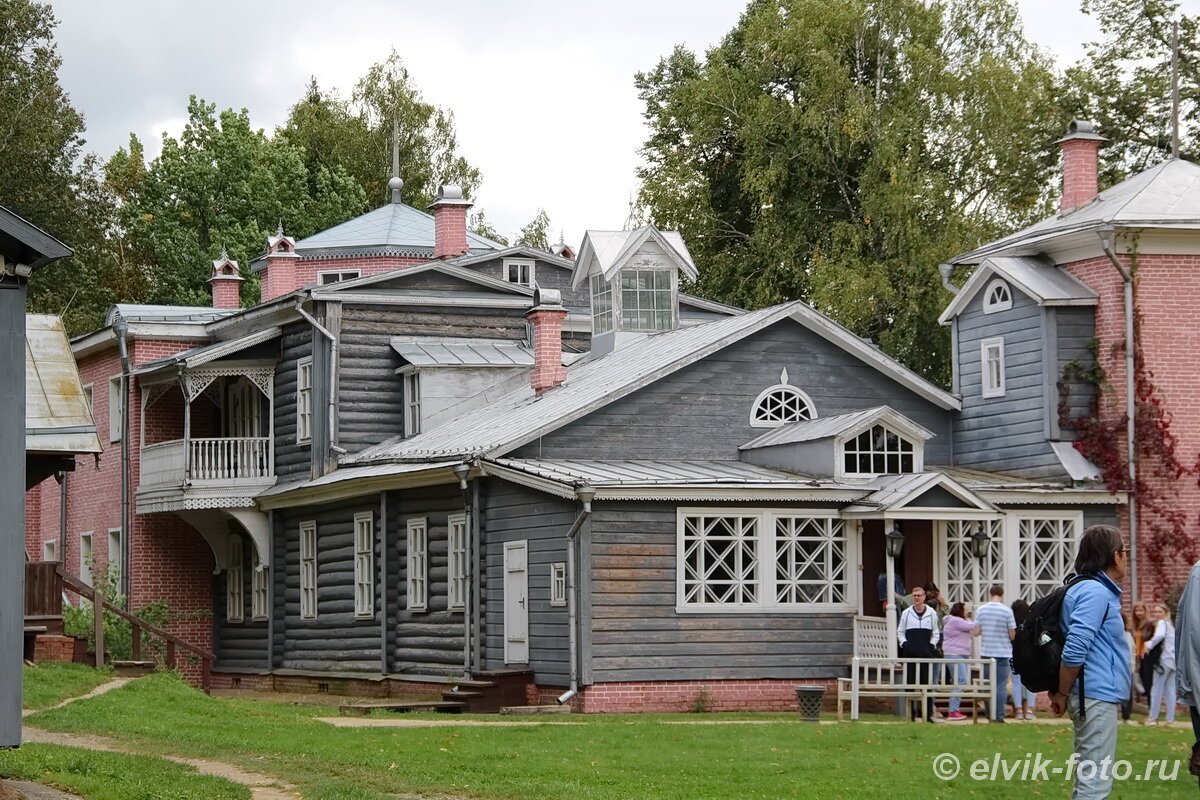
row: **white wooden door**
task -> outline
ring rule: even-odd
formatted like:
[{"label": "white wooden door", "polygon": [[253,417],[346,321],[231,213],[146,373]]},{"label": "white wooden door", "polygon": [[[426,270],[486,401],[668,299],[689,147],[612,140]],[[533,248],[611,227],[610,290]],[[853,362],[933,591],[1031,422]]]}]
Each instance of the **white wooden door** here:
[{"label": "white wooden door", "polygon": [[506,664],[526,664],[529,660],[528,625],[528,603],[527,540],[505,542],[503,559],[504,575],[504,659]]}]

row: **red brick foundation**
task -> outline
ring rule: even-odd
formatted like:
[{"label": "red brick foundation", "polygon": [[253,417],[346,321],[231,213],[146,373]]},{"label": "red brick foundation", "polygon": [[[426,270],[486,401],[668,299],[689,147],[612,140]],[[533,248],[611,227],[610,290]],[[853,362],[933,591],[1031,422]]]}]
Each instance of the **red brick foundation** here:
[{"label": "red brick foundation", "polygon": [[825,708],[833,710],[836,694],[836,680],[790,680],[762,679],[749,680],[608,683],[591,685],[582,691],[581,710],[585,713],[687,712],[696,711],[794,711],[798,709],[795,687],[799,685],[821,685],[825,687]]},{"label": "red brick foundation", "polygon": [[75,638],[71,636],[51,634],[39,634],[35,640],[33,657],[35,662],[39,663],[50,662],[70,662],[74,661]]},{"label": "red brick foundation", "polygon": [[446,683],[417,682],[387,679],[353,678],[338,676],[306,675],[307,676],[229,673],[213,672],[211,685],[213,689],[225,690],[268,691],[297,694],[327,694],[352,697],[386,698],[439,699],[442,691],[450,688],[455,682],[448,678]]}]

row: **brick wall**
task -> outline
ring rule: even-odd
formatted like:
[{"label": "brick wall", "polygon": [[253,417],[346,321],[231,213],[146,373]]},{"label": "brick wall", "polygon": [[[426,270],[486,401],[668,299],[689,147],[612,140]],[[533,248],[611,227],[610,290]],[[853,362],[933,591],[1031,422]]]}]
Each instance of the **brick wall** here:
[{"label": "brick wall", "polygon": [[581,691],[581,710],[585,713],[685,712],[695,710],[716,711],[796,711],[798,707],[795,689],[796,685],[822,685],[826,687],[825,702],[827,708],[833,708],[837,682],[816,680],[799,682],[792,680],[760,679],[754,680],[681,681],[610,683],[594,684]]},{"label": "brick wall", "polygon": [[[426,263],[429,259],[422,256],[362,256],[330,259],[281,259],[268,265],[261,275],[262,302],[266,302],[304,286],[318,283],[320,271],[358,270],[361,277],[379,274],[401,268]],[[278,268],[277,264],[282,264],[282,269]]]}]

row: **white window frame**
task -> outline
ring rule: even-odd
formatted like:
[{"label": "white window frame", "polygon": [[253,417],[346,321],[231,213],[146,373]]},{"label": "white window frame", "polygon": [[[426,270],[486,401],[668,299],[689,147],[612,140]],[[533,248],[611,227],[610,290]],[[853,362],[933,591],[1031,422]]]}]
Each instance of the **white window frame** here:
[{"label": "white window frame", "polygon": [[1006,370],[1004,337],[991,337],[980,341],[981,397],[986,398],[1003,397],[1006,392],[1005,374]]},{"label": "white window frame", "polygon": [[404,437],[408,438],[417,435],[421,432],[421,373],[414,368],[407,368],[402,372],[403,386],[404,420]]},{"label": "white window frame", "polygon": [[[789,384],[777,384],[766,389],[757,396],[751,407],[749,421],[750,427],[763,428],[774,428],[789,424],[793,422],[818,418],[815,407],[810,397],[803,391]],[[764,418],[770,410],[767,405],[775,394],[787,395],[804,405],[799,414],[793,419],[783,419],[773,420]]]},{"label": "white window frame", "polygon": [[343,269],[341,270],[323,270],[317,272],[317,281],[319,285],[327,285],[356,279],[361,277],[361,269]]},{"label": "white window frame", "polygon": [[406,609],[415,612],[423,612],[428,610],[428,519],[423,517],[407,520],[406,559]]},{"label": "white window frame", "polygon": [[316,539],[317,525],[314,520],[299,522],[300,549],[300,619],[313,620],[318,616]]},{"label": "white window frame", "polygon": [[117,442],[121,440],[122,434],[123,417],[121,384],[122,378],[120,374],[109,378],[109,401],[108,405],[109,427],[109,442]]},{"label": "white window frame", "polygon": [[94,586],[93,559],[93,531],[86,531],[79,534],[79,579],[88,586]]},{"label": "white window frame", "polygon": [[567,591],[566,568],[565,562],[555,562],[550,564],[549,605],[553,607],[563,607],[567,605]]},{"label": "white window frame", "polygon": [[313,382],[313,358],[309,356],[297,360],[296,391],[296,439],[298,444],[310,443],[312,434],[313,408],[312,396]]},{"label": "white window frame", "polygon": [[[911,437],[900,430],[877,419],[866,427],[835,438],[835,478],[870,479],[882,474],[912,474],[904,470],[898,473],[882,472],[861,472],[847,470],[845,464],[847,445],[852,444],[861,435],[879,426],[899,439],[910,444],[912,448],[912,473],[918,473],[924,470],[923,459],[924,443],[915,437]],[[906,454],[902,451],[897,451],[896,455],[902,459]],[[889,451],[885,450],[881,452],[885,458],[889,455]],[[873,460],[876,451],[870,451]]]},{"label": "white window frame", "polygon": [[[851,524],[832,509],[793,510],[716,507],[681,507],[677,509],[676,594],[676,613],[756,614],[761,613],[795,614],[852,612],[858,609],[858,559],[856,539]],[[689,518],[738,518],[754,524],[752,534],[741,538],[739,547],[754,563],[743,563],[744,583],[750,586],[748,594],[745,585],[739,591],[751,599],[727,603],[697,602],[688,598],[692,583],[685,564],[688,540],[687,522]],[[778,558],[791,556],[777,535],[777,522],[785,519],[823,521],[829,532],[830,547],[840,545],[842,554],[840,573],[835,582],[831,577],[827,582],[839,584],[842,602],[779,602],[780,589],[787,585],[777,578]],[[794,561],[786,564],[795,573]],[[826,554],[827,564],[832,558],[832,554]]]},{"label": "white window frame", "polygon": [[244,621],[244,542],[239,534],[230,534],[227,541],[226,588],[226,621],[239,623]]},{"label": "white window frame", "polygon": [[88,383],[82,386],[89,415],[93,416],[93,422],[94,420],[94,383]]},{"label": "white window frame", "polygon": [[269,573],[265,564],[261,563],[260,558],[256,551],[255,563],[252,569],[251,604],[251,615],[253,620],[262,620],[268,618],[269,592],[269,587],[268,583]]},{"label": "white window frame", "polygon": [[57,552],[57,541],[53,540],[49,540],[42,543],[42,561],[58,561]]},{"label": "white window frame", "polygon": [[115,572],[119,586],[123,574],[124,566],[122,559],[122,535],[121,528],[109,528],[107,532],[107,564],[106,569],[110,572]]},{"label": "white window frame", "polygon": [[593,335],[605,333],[613,331],[615,325],[612,282],[601,273],[590,275],[589,281],[591,297],[592,329]]},{"label": "white window frame", "polygon": [[[535,261],[531,259],[503,259],[503,266],[504,279],[508,282],[528,287],[535,287]],[[514,270],[517,275],[514,281]],[[522,276],[526,280],[521,280]]]},{"label": "white window frame", "polygon": [[448,553],[448,609],[453,612],[465,612],[468,582],[468,570],[467,545],[468,533],[467,516],[464,512],[449,515],[447,521]]},{"label": "white window frame", "polygon": [[[987,286],[984,292],[983,313],[989,314],[1010,309],[1013,304],[1013,291],[1011,285],[1002,278],[994,278]],[[1003,293],[1003,297],[996,297]]]},{"label": "white window frame", "polygon": [[[1010,564],[1005,598],[1009,602],[1023,597],[1030,602],[1048,593],[1062,584],[1063,579],[1074,571],[1074,560],[1083,531],[1083,511],[1069,512],[1060,512],[1044,509],[1038,510],[1008,512],[1009,525],[1007,538],[1012,543],[1010,553],[1006,554],[1006,562]],[[1067,538],[1060,537],[1055,540],[1059,546],[1055,555],[1057,563],[1052,575],[1044,580],[1036,580],[1032,573],[1046,568],[1047,563],[1043,555],[1031,550],[1027,545],[1036,539],[1022,536],[1027,523],[1031,526],[1039,523],[1055,523],[1058,527],[1071,526],[1071,535]]]},{"label": "white window frame", "polygon": [[[675,317],[677,304],[676,293],[675,272],[669,269],[642,267],[627,267],[620,270],[617,278],[619,298],[619,326],[620,331],[657,333],[675,329],[676,325]],[[667,278],[665,287],[652,286],[648,289],[624,289],[624,283],[626,276],[634,276],[642,273],[653,274],[655,284],[662,275]],[[633,321],[636,315],[650,313],[653,324],[649,327],[641,326]],[[635,305],[626,305],[626,293],[632,294],[637,301]],[[650,306],[643,308],[640,301],[650,297]],[[657,301],[660,297],[665,298],[665,307],[659,308]]]},{"label": "white window frame", "polygon": [[369,619],[374,617],[375,579],[374,557],[375,543],[375,533],[374,516],[372,512],[368,511],[354,514],[354,533],[355,555],[354,567],[355,579],[355,617],[361,619]]}]

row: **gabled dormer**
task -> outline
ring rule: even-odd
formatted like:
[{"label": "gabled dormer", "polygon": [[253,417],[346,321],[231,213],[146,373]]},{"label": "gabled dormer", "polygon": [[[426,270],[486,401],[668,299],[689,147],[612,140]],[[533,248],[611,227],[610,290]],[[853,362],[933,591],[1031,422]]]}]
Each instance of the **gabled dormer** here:
[{"label": "gabled dormer", "polygon": [[632,231],[586,231],[572,278],[573,287],[588,286],[591,303],[592,329],[592,354],[602,355],[615,349],[622,340],[672,330],[679,326],[678,296],[680,275],[692,280],[698,277],[697,269],[679,233],[658,231],[652,224]]}]

